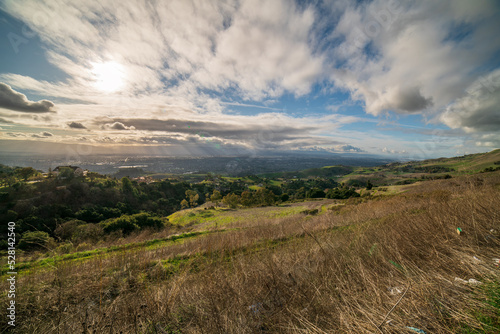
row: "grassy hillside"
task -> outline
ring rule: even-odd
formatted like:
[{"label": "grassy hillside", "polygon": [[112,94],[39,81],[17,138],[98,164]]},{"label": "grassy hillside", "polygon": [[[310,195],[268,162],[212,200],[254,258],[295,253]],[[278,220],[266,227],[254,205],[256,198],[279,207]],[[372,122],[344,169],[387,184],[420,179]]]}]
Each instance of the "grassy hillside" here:
[{"label": "grassy hillside", "polygon": [[385,165],[371,168],[367,167],[353,167],[352,172],[342,176],[337,179],[338,182],[343,182],[354,185],[363,185],[369,180],[375,185],[385,186],[399,184],[407,184],[430,179],[434,179],[486,172],[500,168],[500,149],[485,153],[475,154],[452,158],[443,158],[418,161],[413,161],[401,163],[392,163]]},{"label": "grassy hillside", "polygon": [[[369,195],[345,200],[319,200],[272,207],[240,209],[188,209],[169,216],[171,227],[158,232],[146,231],[109,245],[103,244],[88,250],[64,255],[53,252],[20,254],[16,301],[18,333],[358,333],[412,333],[412,327],[430,333],[499,333],[500,289],[499,270],[492,259],[500,257],[499,227],[500,175],[499,171],[469,176],[465,175],[387,189],[384,196]],[[2,291],[8,291],[4,275],[1,280]],[[0,330],[6,329],[6,319],[1,319]],[[4,292],[1,297],[4,306],[7,298]]]},{"label": "grassy hillside", "polygon": [[388,186],[402,184],[409,184],[422,181],[466,174],[471,174],[490,171],[500,167],[500,148],[487,153],[475,154],[451,158],[443,158],[418,161],[412,161],[400,163],[391,163],[384,165],[373,167],[337,166],[326,166],[322,168],[313,168],[300,171],[262,174],[261,177],[272,178],[279,180],[294,179],[303,179],[326,178],[334,179],[335,181],[357,187],[364,187],[368,180],[375,186]]}]

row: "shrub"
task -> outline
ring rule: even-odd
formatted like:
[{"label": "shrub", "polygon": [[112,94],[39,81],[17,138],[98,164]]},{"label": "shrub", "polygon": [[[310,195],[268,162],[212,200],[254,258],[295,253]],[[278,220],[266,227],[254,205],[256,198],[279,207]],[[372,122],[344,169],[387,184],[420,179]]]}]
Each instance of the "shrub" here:
[{"label": "shrub", "polygon": [[48,248],[55,241],[51,238],[47,232],[37,231],[28,231],[23,234],[19,243],[18,247],[23,250],[31,250]]},{"label": "shrub", "polygon": [[63,240],[68,240],[72,239],[74,235],[77,230],[78,225],[82,225],[86,223],[85,222],[80,220],[69,220],[71,221],[67,221],[62,224],[58,225],[54,232],[56,236]]},{"label": "shrub", "polygon": [[9,198],[9,193],[7,192],[0,192],[0,201],[7,201]]},{"label": "shrub", "polygon": [[326,197],[330,199],[347,199],[353,197],[359,197],[360,195],[352,188],[334,188],[336,189],[331,189],[327,192]]},{"label": "shrub", "polygon": [[317,215],[319,211],[318,209],[306,209],[301,212],[302,213],[306,215]]},{"label": "shrub", "polygon": [[65,243],[58,246],[55,251],[59,254],[66,254],[70,253],[73,249],[73,244],[71,243]]},{"label": "shrub", "polygon": [[84,242],[84,243],[79,244],[76,248],[76,251],[79,252],[88,250],[92,247],[89,244]]},{"label": "shrub", "polygon": [[102,226],[98,225],[100,224],[88,223],[90,224],[79,225],[76,229],[73,234],[73,242],[81,242],[89,240],[95,241],[100,239],[101,238],[102,238],[104,232]]},{"label": "shrub", "polygon": [[230,208],[236,208],[239,202],[239,196],[233,193],[230,193],[223,198],[223,202]]},{"label": "shrub", "polygon": [[159,228],[163,227],[163,222],[160,217],[151,216],[147,213],[138,213],[140,214],[128,215],[123,215],[118,218],[109,219],[101,224],[105,233],[109,233],[115,231],[121,230],[124,234],[128,234],[134,231],[139,230],[146,228]]},{"label": "shrub", "polygon": [[140,229],[143,229],[148,227],[157,229],[163,227],[163,223],[160,217],[150,216],[149,214],[145,213],[140,213],[132,216],[135,220],[136,223]]},{"label": "shrub", "polygon": [[110,219],[102,223],[103,229],[105,233],[110,233],[114,231],[121,230],[124,234],[128,234],[134,231],[139,229],[139,226],[136,225],[134,219],[130,218],[132,217],[128,215],[124,215],[122,216],[114,219]]},{"label": "shrub", "polygon": [[324,191],[318,188],[313,188],[306,193],[306,197],[311,198],[323,198],[326,196]]}]

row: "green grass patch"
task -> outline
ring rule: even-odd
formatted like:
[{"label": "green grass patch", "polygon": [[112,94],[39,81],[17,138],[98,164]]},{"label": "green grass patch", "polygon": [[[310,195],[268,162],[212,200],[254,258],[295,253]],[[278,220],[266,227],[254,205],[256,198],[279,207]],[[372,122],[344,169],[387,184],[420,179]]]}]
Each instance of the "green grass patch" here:
[{"label": "green grass patch", "polygon": [[461,334],[493,334],[500,333],[500,317],[498,316],[500,313],[500,282],[492,282],[483,285],[480,289],[488,297],[484,301],[484,307],[477,309],[471,310],[471,316],[475,318],[481,325],[481,328],[474,328],[465,324],[461,324]]},{"label": "green grass patch", "polygon": [[[176,242],[189,238],[193,238],[204,234],[211,233],[210,231],[205,231],[201,232],[191,232],[175,235],[160,239],[155,239],[137,243],[131,243],[123,245],[96,249],[92,250],[61,255],[57,255],[33,261],[29,261],[16,263],[16,269],[20,275],[25,275],[35,268],[42,268],[55,267],[56,263],[88,259],[101,255],[134,249],[143,249],[141,248],[152,249],[162,247],[169,243]],[[3,277],[9,270],[8,266],[6,265],[0,269],[0,277]]]},{"label": "green grass patch", "polygon": [[241,219],[241,217],[235,216],[233,211],[222,209],[209,210],[191,209],[177,212],[167,217],[172,224],[181,226],[192,225],[196,225],[204,223],[204,224],[208,223],[208,225],[221,224],[226,224],[232,222],[237,221]]},{"label": "green grass patch", "polygon": [[304,206],[295,206],[291,207],[285,207],[275,210],[267,211],[265,215],[268,218],[276,218],[285,217],[298,214],[302,212],[305,208]]}]

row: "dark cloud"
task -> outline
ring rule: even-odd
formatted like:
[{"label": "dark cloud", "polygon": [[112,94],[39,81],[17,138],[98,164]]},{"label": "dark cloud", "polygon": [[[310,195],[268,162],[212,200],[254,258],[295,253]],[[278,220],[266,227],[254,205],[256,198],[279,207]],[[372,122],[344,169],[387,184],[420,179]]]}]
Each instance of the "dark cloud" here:
[{"label": "dark cloud", "polygon": [[49,132],[42,132],[39,134],[32,134],[31,137],[36,138],[45,138],[53,136],[53,134]]},{"label": "dark cloud", "polygon": [[8,85],[0,82],[0,108],[3,108],[15,111],[26,112],[41,113],[50,112],[54,106],[53,102],[46,100],[42,100],[37,102],[29,101],[25,95],[21,93],[15,91]]},{"label": "dark cloud", "polygon": [[408,112],[414,112],[423,110],[433,105],[432,98],[427,98],[423,97],[418,87],[409,87],[411,88],[400,89],[397,93],[394,99],[394,104],[397,109]]},{"label": "dark cloud", "polygon": [[[159,131],[173,133],[178,133],[196,135],[200,137],[207,138],[215,137],[229,139],[251,139],[259,141],[280,141],[292,138],[302,137],[308,132],[316,128],[304,126],[302,127],[282,126],[278,128],[269,125],[255,124],[244,125],[236,124],[196,121],[173,119],[166,120],[150,119],[114,119],[115,124],[119,124],[125,128],[132,128],[144,131]],[[109,119],[105,124],[109,123]]]},{"label": "dark cloud", "polygon": [[365,152],[361,148],[350,145],[340,145],[342,146],[338,146],[335,148],[339,151],[346,152]]},{"label": "dark cloud", "polygon": [[78,129],[86,129],[86,128],[82,123],[76,122],[71,122],[69,124],[68,122],[68,126],[71,128]]},{"label": "dark cloud", "polygon": [[17,138],[18,137],[25,137],[27,136],[23,133],[15,132],[16,133],[10,132],[5,134],[9,135],[8,136]]}]

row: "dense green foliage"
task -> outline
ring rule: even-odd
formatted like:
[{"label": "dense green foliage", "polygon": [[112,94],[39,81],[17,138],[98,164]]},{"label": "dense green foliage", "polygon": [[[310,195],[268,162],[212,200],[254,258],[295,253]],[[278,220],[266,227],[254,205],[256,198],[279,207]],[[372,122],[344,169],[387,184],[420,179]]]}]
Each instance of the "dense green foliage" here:
[{"label": "dense green foliage", "polygon": [[346,199],[352,197],[357,197],[361,196],[353,189],[355,188],[342,187],[344,188],[339,188],[331,189],[326,193],[326,197],[332,199]]},{"label": "dense green foliage", "polygon": [[[186,191],[194,198],[206,199],[202,194],[213,191],[213,184],[190,184],[185,182],[164,180],[152,183],[140,183],[126,178],[118,179],[93,173],[86,177],[75,175],[62,169],[57,177],[48,177],[42,180],[33,182],[23,182],[24,175],[16,176],[15,170],[2,166],[3,178],[15,178],[10,182],[4,181],[5,186],[11,182],[11,186],[4,187],[0,193],[0,220],[5,221],[15,221],[18,238],[31,231],[44,232],[57,240],[88,238],[96,237],[120,229],[125,233],[146,228],[157,228],[162,226],[160,217],[166,216],[180,209],[180,203],[186,196]],[[6,234],[6,227],[2,226],[2,234]]]},{"label": "dense green foliage", "polygon": [[53,238],[51,238],[47,232],[37,231],[30,231],[23,233],[22,237],[18,245],[19,249],[26,250],[43,249],[49,246],[50,243],[53,242]]},{"label": "dense green foliage", "polygon": [[[318,177],[302,179],[272,179],[256,176],[250,176],[243,178],[225,178],[219,175],[208,174],[203,181],[196,183],[189,183],[179,179],[141,182],[125,177],[119,179],[90,172],[85,176],[75,173],[72,168],[61,167],[58,174],[49,173],[45,178],[33,168],[14,168],[0,166],[0,177],[4,186],[0,194],[0,220],[5,221],[15,221],[18,235],[26,249],[32,249],[29,239],[33,237],[30,232],[44,233],[42,239],[76,243],[94,242],[110,235],[120,236],[145,229],[159,229],[167,223],[165,217],[178,210],[197,206],[211,200],[216,207],[221,202],[230,208],[243,207],[271,206],[284,201],[327,197],[327,192],[339,185],[333,179]],[[342,196],[333,198],[346,198],[359,195],[353,190],[349,192],[342,191]],[[334,168],[327,168],[329,174],[341,172]],[[48,242],[37,242],[42,246]],[[2,232],[5,236],[6,231],[4,226]]]}]

